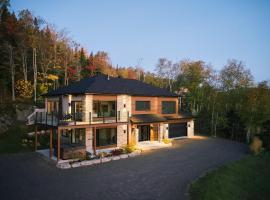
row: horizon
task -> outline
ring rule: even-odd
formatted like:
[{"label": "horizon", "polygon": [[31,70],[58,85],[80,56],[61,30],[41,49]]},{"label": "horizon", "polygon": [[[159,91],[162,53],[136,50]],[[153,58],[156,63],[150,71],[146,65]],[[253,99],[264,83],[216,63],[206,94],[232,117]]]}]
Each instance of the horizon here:
[{"label": "horizon", "polygon": [[28,9],[38,16],[42,17],[49,23],[55,24],[58,30],[66,29],[72,39],[79,43],[89,52],[104,51],[108,53],[114,66],[118,65],[122,67],[134,66],[140,66],[146,71],[153,72],[159,58],[165,57],[175,62],[185,59],[196,60],[201,60],[212,65],[213,68],[218,71],[226,64],[228,59],[235,59],[243,61],[254,77],[256,82],[270,79],[268,67],[268,60],[270,56],[270,28],[268,24],[270,17],[270,2],[266,1],[255,2],[251,1],[240,1],[236,2],[232,1],[217,2],[209,0],[205,3],[199,2],[196,3],[188,1],[170,1],[170,3],[163,1],[133,2],[119,1],[106,3],[105,1],[93,2],[76,1],[76,6],[65,0],[65,10],[61,9],[63,1],[51,1],[41,2],[30,0],[26,2],[15,0],[10,0],[11,8],[17,15],[19,10]]}]

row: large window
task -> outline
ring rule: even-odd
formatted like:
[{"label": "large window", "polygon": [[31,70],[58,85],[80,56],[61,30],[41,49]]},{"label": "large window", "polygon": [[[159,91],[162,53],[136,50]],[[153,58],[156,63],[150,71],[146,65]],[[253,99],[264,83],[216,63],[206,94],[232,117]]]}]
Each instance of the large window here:
[{"label": "large window", "polygon": [[174,101],[162,101],[162,114],[175,114],[176,112],[176,102]]},{"label": "large window", "polygon": [[47,110],[48,114],[55,113],[59,112],[58,111],[58,101],[47,101]]},{"label": "large window", "polygon": [[81,101],[72,101],[71,104],[72,110],[71,108],[72,112],[72,115],[74,120],[79,121],[83,121],[83,102]]},{"label": "large window", "polygon": [[62,135],[62,139],[61,139],[63,144],[78,144],[85,145],[85,129],[71,129],[69,130],[63,130]]},{"label": "large window", "polygon": [[115,117],[116,115],[116,102],[114,101],[93,101],[93,117]]},{"label": "large window", "polygon": [[150,101],[136,101],[136,111],[149,111],[150,109]]},{"label": "large window", "polygon": [[108,146],[117,144],[117,129],[115,128],[103,128],[101,129],[97,129],[96,132],[96,145],[97,147]]}]

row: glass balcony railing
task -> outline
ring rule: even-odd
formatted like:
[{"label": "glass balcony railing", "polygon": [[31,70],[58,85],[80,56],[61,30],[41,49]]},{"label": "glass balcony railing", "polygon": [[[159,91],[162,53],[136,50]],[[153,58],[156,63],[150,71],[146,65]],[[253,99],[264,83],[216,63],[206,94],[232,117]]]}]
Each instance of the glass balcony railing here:
[{"label": "glass balcony railing", "polygon": [[43,111],[41,112],[36,112],[35,121],[36,124],[41,124],[53,126],[63,125],[72,125],[87,124],[91,124],[112,123],[123,123],[128,122],[129,118],[129,112],[127,111],[119,111],[112,113],[95,113],[89,112],[67,113],[61,116],[60,117],[59,113],[53,112],[48,113],[48,112]]}]

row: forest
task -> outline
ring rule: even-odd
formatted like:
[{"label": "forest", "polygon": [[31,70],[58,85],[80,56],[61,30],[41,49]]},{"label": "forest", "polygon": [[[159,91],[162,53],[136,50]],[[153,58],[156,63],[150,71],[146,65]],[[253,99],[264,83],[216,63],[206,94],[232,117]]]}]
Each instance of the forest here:
[{"label": "forest", "polygon": [[252,137],[257,134],[270,134],[270,89],[268,81],[256,83],[250,71],[243,61],[233,59],[229,59],[222,69],[218,71],[212,65],[200,60],[192,60],[186,59],[174,62],[167,58],[158,58],[154,73],[147,71],[141,66],[113,66],[108,53],[103,51],[91,52],[68,36],[65,30],[59,30],[54,26],[40,17],[34,15],[28,10],[22,10],[16,14],[12,11],[8,0],[0,1],[0,105],[13,104],[23,102],[35,105],[42,105],[42,97],[48,90],[71,84],[71,83],[87,77],[93,76],[97,73],[103,73],[112,76],[139,80],[171,91],[181,95],[181,111],[191,112],[195,118],[195,128],[197,132],[249,143]]}]

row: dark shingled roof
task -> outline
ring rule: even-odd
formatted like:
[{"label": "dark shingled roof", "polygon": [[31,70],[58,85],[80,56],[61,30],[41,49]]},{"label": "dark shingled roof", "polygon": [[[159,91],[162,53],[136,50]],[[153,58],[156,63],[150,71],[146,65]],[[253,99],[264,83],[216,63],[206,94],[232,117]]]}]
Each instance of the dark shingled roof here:
[{"label": "dark shingled roof", "polygon": [[167,121],[167,119],[166,118],[159,115],[153,114],[136,114],[138,115],[134,115],[129,119],[133,122],[131,123],[148,123],[163,122]]},{"label": "dark shingled roof", "polygon": [[167,90],[156,87],[137,80],[128,79],[111,77],[101,74],[92,77],[86,78],[67,86],[62,87],[52,91],[50,91],[44,96],[53,96],[69,94],[83,94],[87,93],[94,94],[125,94],[135,96],[154,96],[175,97],[180,96]]},{"label": "dark shingled roof", "polygon": [[141,114],[131,115],[133,116],[129,119],[133,122],[132,123],[138,124],[141,123],[153,123],[166,122],[182,120],[188,120],[193,118],[193,116],[189,113],[190,114],[181,112],[176,116],[163,116],[156,114]]}]

